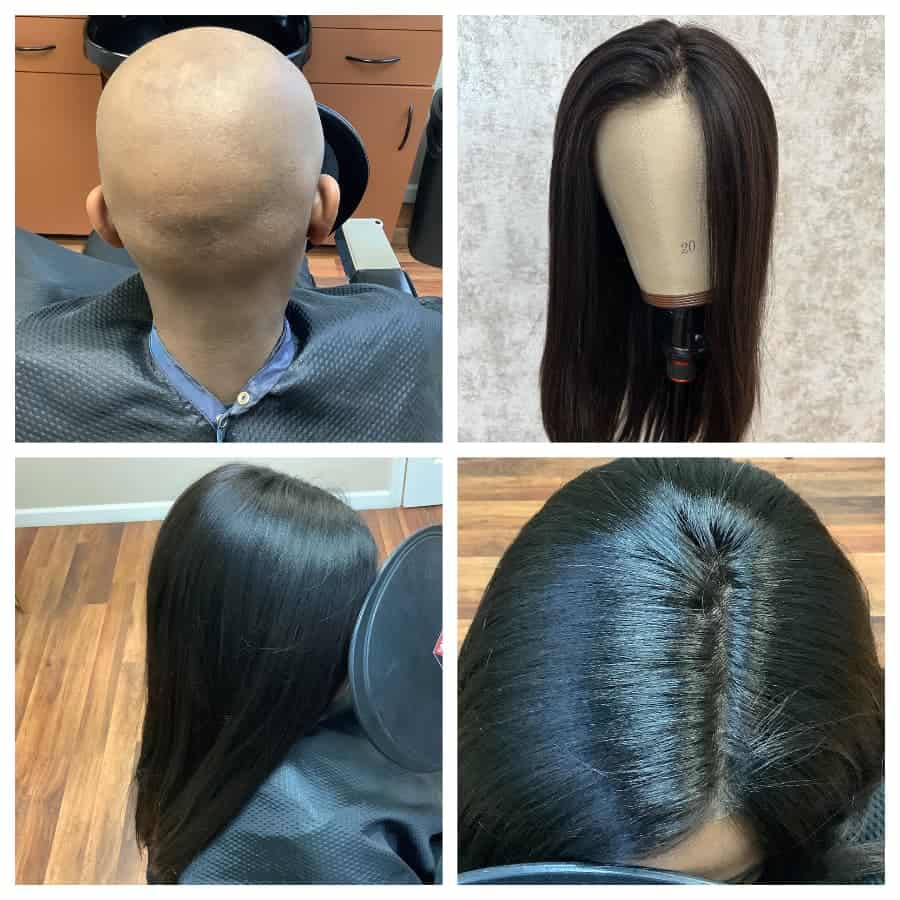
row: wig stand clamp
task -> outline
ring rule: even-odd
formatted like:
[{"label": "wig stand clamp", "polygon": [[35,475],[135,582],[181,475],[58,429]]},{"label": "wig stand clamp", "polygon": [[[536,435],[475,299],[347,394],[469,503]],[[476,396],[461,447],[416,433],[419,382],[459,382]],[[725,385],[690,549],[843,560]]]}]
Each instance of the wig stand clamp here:
[{"label": "wig stand clamp", "polygon": [[670,433],[674,440],[687,440],[687,426],[686,395],[688,387],[696,378],[706,351],[703,329],[704,313],[702,307],[686,307],[667,310],[665,314],[669,320],[670,332],[663,344],[666,358],[666,374],[674,387],[672,399]]},{"label": "wig stand clamp", "polygon": [[677,384],[688,384],[694,381],[706,349],[703,331],[703,308],[681,308],[668,311],[671,330],[669,339],[665,348],[667,369],[667,377]]}]

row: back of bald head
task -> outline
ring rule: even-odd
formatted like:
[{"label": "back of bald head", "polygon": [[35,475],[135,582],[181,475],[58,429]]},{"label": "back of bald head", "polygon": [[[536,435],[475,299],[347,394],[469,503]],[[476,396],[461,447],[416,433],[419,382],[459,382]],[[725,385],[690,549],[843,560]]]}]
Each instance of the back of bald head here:
[{"label": "back of bald head", "polygon": [[298,68],[268,43],[245,33],[223,28],[191,28],[156,39],[135,52],[116,70],[102,93],[97,116],[97,140],[103,195],[114,227],[143,272],[179,286],[220,281],[233,285],[250,284],[273,267],[295,272],[305,248],[305,239],[325,147],[312,89]]}]

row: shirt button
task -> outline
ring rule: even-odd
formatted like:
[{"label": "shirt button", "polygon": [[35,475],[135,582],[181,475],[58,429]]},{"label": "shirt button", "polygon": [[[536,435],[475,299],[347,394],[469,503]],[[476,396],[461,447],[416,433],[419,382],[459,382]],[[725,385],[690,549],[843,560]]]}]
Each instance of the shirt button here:
[{"label": "shirt button", "polygon": [[251,398],[250,394],[245,391],[241,391],[238,395],[236,399],[239,406],[246,406],[250,402]]}]

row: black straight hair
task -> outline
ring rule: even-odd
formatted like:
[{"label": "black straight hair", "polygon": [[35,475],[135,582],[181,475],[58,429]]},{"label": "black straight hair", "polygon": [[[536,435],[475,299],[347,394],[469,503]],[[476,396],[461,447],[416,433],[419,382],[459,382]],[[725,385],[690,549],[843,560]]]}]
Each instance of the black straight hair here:
[{"label": "black straight hair", "polygon": [[855,570],[812,509],[776,477],[750,464],[718,459],[624,459],[584,472],[553,495],[506,550],[491,578],[459,656],[459,870],[538,861],[633,866],[671,848],[709,820],[732,815],[747,824],[764,857],[759,883],[843,883],[883,873],[883,843],[854,844],[846,838],[884,774],[883,672],[876,656],[866,591]]},{"label": "black straight hair", "polygon": [[160,529],[151,561],[147,586],[146,709],[137,771],[136,831],[139,845],[148,849],[150,879],[173,884],[190,862],[235,815],[296,741],[313,730],[345,681],[349,640],[364,598],[377,573],[377,550],[371,534],[354,510],[328,492],[267,468],[230,463],[202,477],[179,496]]},{"label": "black straight hair", "polygon": [[[741,440],[757,403],[759,376],[759,345],[777,185],[777,130],[773,110],[765,89],[747,61],[728,41],[708,30],[656,19],[619,33],[589,53],[572,74],[563,95],[556,120],[549,198],[549,292],[545,343],[540,375],[543,422],[551,441]],[[697,377],[691,384],[677,384],[666,377],[666,361],[658,339],[659,319],[668,314],[645,303],[595,176],[593,147],[601,118],[622,103],[653,95],[663,95],[684,89],[694,99],[702,123],[705,158],[711,301],[703,308],[706,351]]]}]

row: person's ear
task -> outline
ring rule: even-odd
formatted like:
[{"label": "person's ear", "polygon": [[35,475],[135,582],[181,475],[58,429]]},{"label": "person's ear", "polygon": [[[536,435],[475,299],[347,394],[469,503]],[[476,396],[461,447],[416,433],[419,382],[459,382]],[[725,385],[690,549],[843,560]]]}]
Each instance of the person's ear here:
[{"label": "person's ear", "polygon": [[102,186],[98,185],[89,192],[86,201],[86,211],[92,227],[107,243],[116,248],[123,248],[123,243],[112,221],[104,196]]},{"label": "person's ear", "polygon": [[315,245],[323,243],[331,232],[338,213],[340,201],[340,188],[336,180],[330,175],[320,174],[313,203],[307,235],[309,243]]}]

